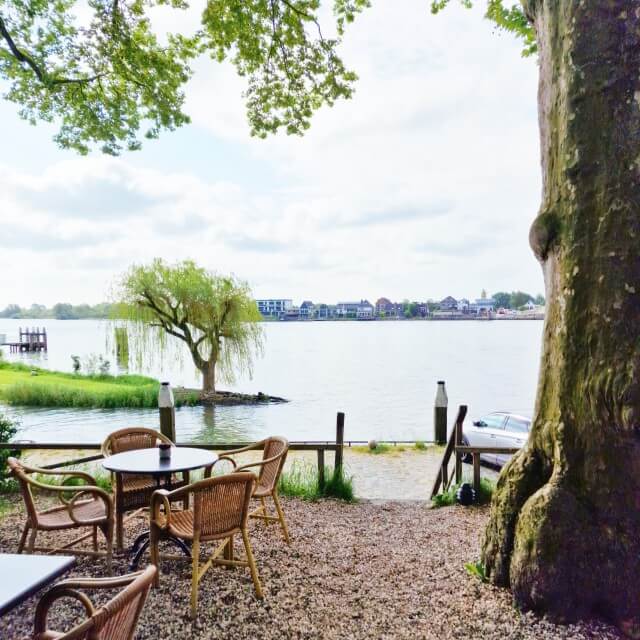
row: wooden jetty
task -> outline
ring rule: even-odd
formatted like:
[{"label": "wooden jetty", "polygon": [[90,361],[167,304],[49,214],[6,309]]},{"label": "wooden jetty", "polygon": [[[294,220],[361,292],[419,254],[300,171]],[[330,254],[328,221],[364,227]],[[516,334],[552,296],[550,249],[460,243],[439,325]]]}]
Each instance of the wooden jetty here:
[{"label": "wooden jetty", "polygon": [[4,341],[0,346],[8,346],[11,353],[24,352],[30,352],[47,351],[48,349],[46,328],[27,328],[23,329],[19,326],[19,340],[16,342]]}]

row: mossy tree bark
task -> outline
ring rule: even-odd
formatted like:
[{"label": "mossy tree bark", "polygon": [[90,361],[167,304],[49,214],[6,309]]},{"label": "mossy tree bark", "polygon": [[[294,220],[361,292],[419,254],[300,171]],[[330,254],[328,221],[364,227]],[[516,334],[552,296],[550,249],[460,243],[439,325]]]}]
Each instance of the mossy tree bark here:
[{"label": "mossy tree bark", "polygon": [[640,631],[640,4],[630,0],[530,0],[522,2],[536,29],[540,53],[539,110],[544,201],[531,229],[530,242],[543,267],[547,302],[542,359],[534,422],[528,445],[511,460],[498,481],[483,545],[483,563],[493,583],[511,587],[518,605],[567,621],[599,614],[611,618],[632,635]]}]

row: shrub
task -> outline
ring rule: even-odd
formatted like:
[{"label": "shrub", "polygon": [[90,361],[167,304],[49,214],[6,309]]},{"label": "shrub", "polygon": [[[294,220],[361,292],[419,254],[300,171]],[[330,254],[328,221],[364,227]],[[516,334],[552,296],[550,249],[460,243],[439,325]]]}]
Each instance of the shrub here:
[{"label": "shrub", "polygon": [[420,451],[425,450],[428,448],[424,441],[417,441],[414,443],[414,447],[415,449]]},{"label": "shrub", "polygon": [[[11,478],[7,477],[8,472],[7,463],[7,459],[12,456],[17,458],[20,452],[7,449],[0,449],[0,492],[6,492],[15,488],[15,481]],[[13,421],[3,414],[0,414],[0,442],[10,442],[17,431],[17,423]]]}]

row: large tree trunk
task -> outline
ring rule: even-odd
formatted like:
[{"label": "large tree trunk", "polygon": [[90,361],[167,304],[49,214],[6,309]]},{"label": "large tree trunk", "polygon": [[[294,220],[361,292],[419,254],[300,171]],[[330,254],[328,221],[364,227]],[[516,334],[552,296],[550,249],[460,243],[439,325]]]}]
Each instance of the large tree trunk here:
[{"label": "large tree trunk", "polygon": [[530,232],[531,245],[543,266],[547,302],[542,359],[534,422],[528,445],[505,468],[498,482],[483,546],[483,562],[493,582],[512,588],[518,605],[567,621],[599,614],[610,618],[631,634],[640,630],[640,5],[636,0],[530,0],[523,3],[536,28],[540,51],[539,109],[544,201]]}]

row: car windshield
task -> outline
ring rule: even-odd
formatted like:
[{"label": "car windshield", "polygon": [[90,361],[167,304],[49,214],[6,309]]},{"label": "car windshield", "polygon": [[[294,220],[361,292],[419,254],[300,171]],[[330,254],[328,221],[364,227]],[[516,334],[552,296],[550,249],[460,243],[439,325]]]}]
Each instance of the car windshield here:
[{"label": "car windshield", "polygon": [[501,429],[504,425],[504,414],[494,414],[485,416],[479,420],[480,426],[485,427],[496,429]]},{"label": "car windshield", "polygon": [[509,431],[521,433],[528,433],[530,425],[530,423],[528,420],[517,418],[510,416],[508,420],[507,426],[507,430]]}]

